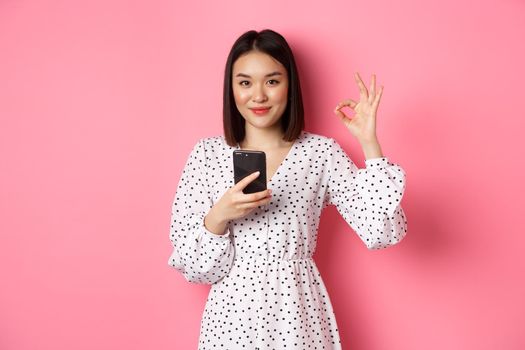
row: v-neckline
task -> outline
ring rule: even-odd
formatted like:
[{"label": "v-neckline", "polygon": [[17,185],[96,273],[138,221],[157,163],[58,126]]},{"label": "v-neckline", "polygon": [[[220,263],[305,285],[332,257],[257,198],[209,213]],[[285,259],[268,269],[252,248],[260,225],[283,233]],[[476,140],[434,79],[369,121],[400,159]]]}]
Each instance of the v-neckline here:
[{"label": "v-neckline", "polygon": [[[303,137],[306,131],[302,130],[298,138],[294,140],[294,141],[292,145],[284,158],[277,168],[273,175],[272,175],[270,179],[267,179],[267,185],[274,182],[276,177],[280,174],[281,170],[281,169],[288,160],[293,154],[298,143]],[[240,147],[239,143],[234,147],[238,150],[242,150]]]}]

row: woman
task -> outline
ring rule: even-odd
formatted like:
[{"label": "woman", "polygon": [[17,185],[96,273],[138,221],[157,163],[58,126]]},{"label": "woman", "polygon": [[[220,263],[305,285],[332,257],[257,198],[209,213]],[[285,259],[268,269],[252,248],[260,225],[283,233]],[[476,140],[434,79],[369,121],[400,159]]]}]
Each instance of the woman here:
[{"label": "woman", "polygon": [[[358,169],[334,139],[304,131],[303,107],[299,79],[292,52],[284,38],[279,34],[268,29],[260,32],[248,31],[238,38],[231,50],[226,65],[224,87],[224,135],[199,139],[190,153],[178,185],[172,209],[170,237],[174,248],[169,261],[190,282],[212,284],[201,321],[199,349],[341,349],[336,320],[327,291],[312,256],[315,250],[319,218],[324,207],[333,204],[370,250],[384,248],[402,240],[407,230],[406,218],[400,203],[405,187],[405,171],[382,155],[375,131],[376,113],[383,88],[376,92],[375,75],[368,91],[358,74],[354,76],[360,90],[359,103],[349,99],[339,103],[334,112],[362,146],[366,159],[366,169]],[[238,149],[260,150],[266,152],[268,190],[245,195],[242,190],[259,175],[255,172],[234,185],[232,153]],[[346,105],[357,113],[351,120],[340,110]]]}]

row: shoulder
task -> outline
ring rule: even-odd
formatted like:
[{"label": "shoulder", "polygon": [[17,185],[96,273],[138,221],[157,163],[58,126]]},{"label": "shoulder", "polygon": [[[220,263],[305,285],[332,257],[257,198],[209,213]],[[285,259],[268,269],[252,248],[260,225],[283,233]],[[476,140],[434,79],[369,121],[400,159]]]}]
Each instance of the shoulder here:
[{"label": "shoulder", "polygon": [[333,138],[323,135],[305,131],[303,133],[303,142],[312,147],[320,148],[325,149],[331,149],[335,141]]},{"label": "shoulder", "polygon": [[331,138],[328,137],[323,135],[307,131],[303,131],[305,138],[305,139],[309,139],[314,141],[329,142],[330,142]]},{"label": "shoulder", "polygon": [[199,158],[205,162],[206,164],[210,164],[218,162],[223,162],[230,153],[235,148],[228,145],[223,135],[213,135],[199,138],[194,144],[191,152],[194,156]]},{"label": "shoulder", "polygon": [[199,138],[193,146],[193,150],[200,150],[208,152],[211,152],[224,149],[230,147],[227,143],[223,135],[213,135]]},{"label": "shoulder", "polygon": [[226,143],[226,138],[221,134],[217,135],[213,135],[200,138],[198,142],[202,143],[203,146],[210,149],[217,149],[232,148],[231,146]]},{"label": "shoulder", "polygon": [[226,143],[225,139],[223,135],[214,135],[205,137],[199,139],[199,142],[202,142],[204,145],[209,146],[216,146],[214,147],[221,146],[221,147]]}]

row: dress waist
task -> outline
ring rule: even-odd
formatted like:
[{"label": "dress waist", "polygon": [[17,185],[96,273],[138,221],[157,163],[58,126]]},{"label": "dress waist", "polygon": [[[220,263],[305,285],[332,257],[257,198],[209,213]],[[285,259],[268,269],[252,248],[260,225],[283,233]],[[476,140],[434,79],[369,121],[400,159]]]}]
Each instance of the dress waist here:
[{"label": "dress waist", "polygon": [[309,261],[313,261],[313,257],[311,256],[300,258],[277,258],[262,256],[255,256],[245,257],[241,256],[237,257],[237,255],[234,259],[234,261],[245,261],[243,262],[252,261],[256,261],[277,262],[296,262]]}]

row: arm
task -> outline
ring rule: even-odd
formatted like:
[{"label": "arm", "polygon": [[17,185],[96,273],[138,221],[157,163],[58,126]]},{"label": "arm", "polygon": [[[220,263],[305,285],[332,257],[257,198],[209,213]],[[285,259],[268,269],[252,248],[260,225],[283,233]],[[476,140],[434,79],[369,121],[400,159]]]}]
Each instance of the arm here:
[{"label": "arm", "polygon": [[387,157],[377,157],[365,159],[366,169],[358,169],[342,148],[335,140],[331,139],[331,147],[328,164],[329,170],[329,177],[324,205],[334,205],[345,220],[354,230],[369,249],[376,249],[385,248],[401,241],[407,233],[407,224],[405,215],[400,203],[404,192],[406,176],[404,170],[398,165],[389,162]]},{"label": "arm", "polygon": [[173,250],[169,260],[169,264],[183,274],[187,281],[195,283],[212,284],[223,278],[230,270],[234,255],[234,248],[228,226],[222,235],[211,232],[204,224],[204,220],[213,205],[206,179],[205,149],[203,140],[200,140],[193,148],[188,158],[179,181],[172,207],[171,216],[170,239],[172,243]]}]

